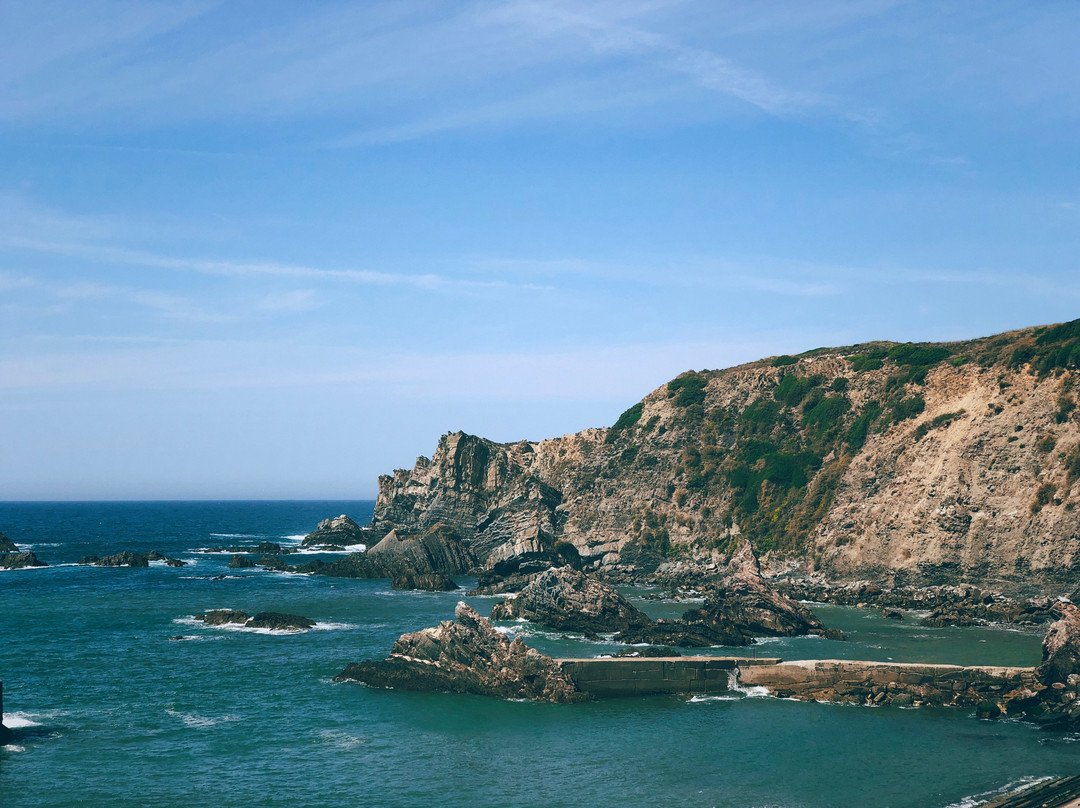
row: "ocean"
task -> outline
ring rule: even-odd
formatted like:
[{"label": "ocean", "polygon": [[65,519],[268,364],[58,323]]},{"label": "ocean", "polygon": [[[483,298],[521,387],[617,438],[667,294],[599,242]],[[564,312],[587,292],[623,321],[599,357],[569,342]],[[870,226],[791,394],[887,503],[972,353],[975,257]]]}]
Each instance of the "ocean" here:
[{"label": "ocean", "polygon": [[[331,680],[351,661],[384,657],[399,634],[452,619],[455,602],[465,599],[485,615],[495,600],[452,593],[397,592],[384,580],[347,580],[226,567],[231,555],[199,552],[206,547],[274,541],[294,545],[323,518],[345,513],[364,524],[373,513],[371,501],[296,502],[0,503],[0,531],[50,564],[48,568],[0,572],[0,679],[4,681],[5,723],[17,732],[14,743],[0,749],[0,807],[125,806],[470,806],[719,806],[795,808],[975,806],[1015,784],[1079,771],[1080,737],[1046,733],[1016,720],[977,720],[966,710],[875,708],[801,703],[751,695],[628,699],[573,705],[508,702],[482,697],[378,690]],[[867,609],[815,606],[824,623],[845,630],[846,642],[790,637],[717,654],[1029,665],[1039,662],[1041,630],[925,628],[914,619],[890,621]],[[287,612],[315,619],[316,628],[296,634],[208,627],[191,618],[214,608]],[[591,656],[618,648],[517,623],[503,625],[543,652],[559,656]],[[162,552],[188,561],[185,567],[97,568],[74,565],[84,554],[108,555],[125,549]],[[687,605],[648,599],[646,589],[625,592],[653,617],[678,615]]]}]

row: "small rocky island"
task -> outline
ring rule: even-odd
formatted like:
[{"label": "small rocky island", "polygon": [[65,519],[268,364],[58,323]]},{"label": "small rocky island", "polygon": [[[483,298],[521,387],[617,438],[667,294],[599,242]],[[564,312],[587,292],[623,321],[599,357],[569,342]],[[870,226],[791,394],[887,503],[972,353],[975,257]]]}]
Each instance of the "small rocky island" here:
[{"label": "small rocky island", "polygon": [[303,631],[315,627],[316,622],[308,618],[296,615],[274,612],[260,612],[252,616],[242,611],[229,609],[220,609],[197,614],[193,618],[210,626],[220,626],[235,625],[253,629],[258,628],[279,631]]},{"label": "small rocky island", "polygon": [[0,532],[0,569],[7,569],[11,570],[47,566],[45,562],[40,560],[32,551],[23,551],[5,535]]}]

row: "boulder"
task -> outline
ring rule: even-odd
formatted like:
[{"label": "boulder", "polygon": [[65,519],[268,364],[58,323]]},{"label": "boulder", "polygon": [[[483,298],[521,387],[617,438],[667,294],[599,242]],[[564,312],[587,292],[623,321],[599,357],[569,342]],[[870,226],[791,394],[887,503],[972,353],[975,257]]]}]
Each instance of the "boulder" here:
[{"label": "boulder", "polygon": [[0,555],[0,569],[16,569],[40,567],[44,567],[48,565],[39,559],[32,551],[27,552],[5,553]]},{"label": "boulder", "polygon": [[272,612],[259,612],[244,625],[249,628],[262,628],[274,630],[302,630],[311,628],[315,626],[315,621],[301,616]]},{"label": "boulder", "polygon": [[453,591],[459,588],[457,584],[446,575],[435,573],[422,574],[418,573],[404,573],[392,579],[391,588],[401,590],[416,590],[436,592],[445,591]]},{"label": "boulder", "polygon": [[588,635],[639,630],[653,625],[653,621],[629,602],[613,588],[567,565],[539,573],[519,592],[493,607],[491,614],[492,620],[511,620],[523,618],[540,625],[563,631],[583,632]]},{"label": "boulder", "polygon": [[722,578],[701,608],[688,610],[683,617],[686,622],[700,623],[728,631],[754,636],[792,636],[813,634],[832,639],[843,639],[842,633],[834,629],[827,629],[808,608],[775,590],[761,575],[759,563],[749,542],[744,539],[731,560]]},{"label": "boulder", "polygon": [[234,569],[250,568],[255,566],[255,562],[246,556],[238,554],[234,554],[231,558],[227,568]]},{"label": "boulder", "polygon": [[243,611],[227,609],[220,609],[194,615],[194,619],[213,626],[229,624],[246,624],[251,617]]},{"label": "boulder", "polygon": [[175,568],[186,566],[187,562],[180,559],[172,558],[166,558],[165,562],[167,566]]},{"label": "boulder", "polygon": [[398,689],[479,694],[511,699],[527,699],[554,702],[573,702],[589,700],[589,696],[580,691],[552,658],[526,646],[520,638],[510,640],[464,602],[460,602],[455,611],[456,620],[442,622],[439,626],[405,634],[398,639],[386,660],[350,664],[335,680],[340,681],[358,681],[372,686]]}]

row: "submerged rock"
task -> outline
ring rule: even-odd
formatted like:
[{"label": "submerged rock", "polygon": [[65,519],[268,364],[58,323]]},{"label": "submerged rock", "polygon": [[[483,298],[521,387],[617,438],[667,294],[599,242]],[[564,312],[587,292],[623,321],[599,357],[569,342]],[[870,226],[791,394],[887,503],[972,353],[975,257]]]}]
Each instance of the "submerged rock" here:
[{"label": "submerged rock", "polygon": [[453,591],[459,588],[457,583],[445,575],[437,573],[420,574],[416,573],[405,573],[392,579],[391,588],[401,590],[416,590],[436,592],[443,591]]},{"label": "submerged rock", "polygon": [[260,612],[245,623],[246,627],[253,628],[261,628],[275,630],[302,630],[314,627],[316,623],[311,619],[296,615],[272,612]]},{"label": "submerged rock", "polygon": [[775,590],[762,576],[757,558],[748,542],[744,540],[732,558],[725,575],[700,608],[688,610],[684,615],[685,621],[752,636],[793,636],[813,634],[832,639],[844,639],[840,630],[826,628],[808,608]]},{"label": "submerged rock", "polygon": [[25,552],[6,553],[0,554],[0,569],[7,569],[11,570],[16,569],[43,567],[48,565],[39,559],[34,553],[30,551]]},{"label": "submerged rock", "polygon": [[537,573],[521,591],[493,607],[491,614],[492,620],[512,620],[522,618],[538,624],[559,630],[581,632],[589,635],[639,630],[653,625],[653,621],[644,613],[631,604],[612,587],[586,575],[570,566],[565,566]]},{"label": "submerged rock", "polygon": [[227,609],[220,609],[194,615],[194,619],[213,626],[229,624],[245,624],[251,617],[243,611]]},{"label": "submerged rock", "polygon": [[579,690],[553,659],[525,645],[520,638],[509,640],[463,601],[455,609],[456,622],[444,621],[439,626],[405,634],[398,639],[386,660],[350,664],[335,680],[340,681],[357,681],[373,686],[409,690],[467,693],[515,699],[528,699],[555,702],[573,702],[589,700],[589,696]]}]

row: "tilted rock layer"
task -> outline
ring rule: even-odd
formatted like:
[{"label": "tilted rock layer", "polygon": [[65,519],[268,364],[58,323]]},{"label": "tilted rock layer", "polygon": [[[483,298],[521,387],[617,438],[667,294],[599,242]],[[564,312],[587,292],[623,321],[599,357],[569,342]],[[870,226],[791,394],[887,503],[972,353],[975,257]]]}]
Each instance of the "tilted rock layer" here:
[{"label": "tilted rock layer", "polygon": [[726,370],[689,372],[654,391],[620,417],[614,426],[543,441],[501,444],[458,432],[443,436],[432,459],[419,458],[414,468],[380,478],[373,528],[420,531],[442,522],[453,528],[475,553],[479,567],[511,572],[520,564],[555,565],[570,549],[585,564],[637,576],[675,559],[695,570],[717,569],[745,536],[769,565],[815,569],[832,580],[865,578],[891,586],[957,583],[1071,590],[1080,574],[1080,424],[1077,409],[1080,321],[964,342],[941,344],[872,343],[756,362]]}]

